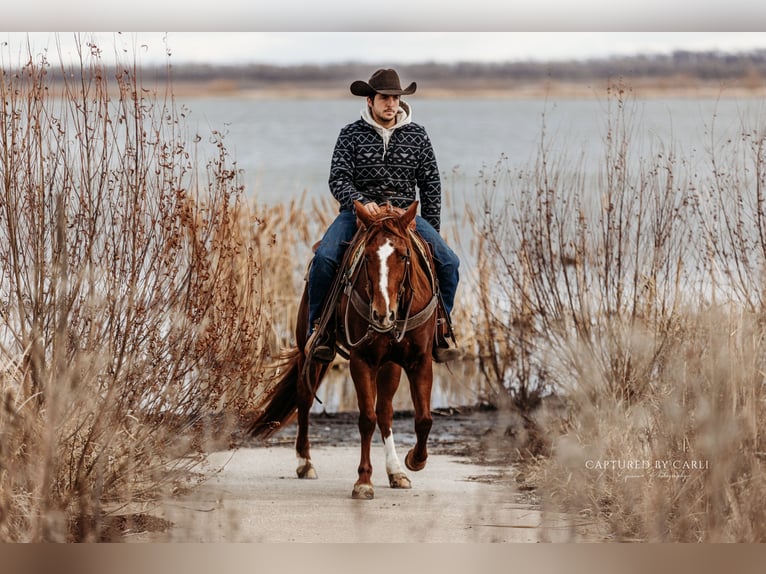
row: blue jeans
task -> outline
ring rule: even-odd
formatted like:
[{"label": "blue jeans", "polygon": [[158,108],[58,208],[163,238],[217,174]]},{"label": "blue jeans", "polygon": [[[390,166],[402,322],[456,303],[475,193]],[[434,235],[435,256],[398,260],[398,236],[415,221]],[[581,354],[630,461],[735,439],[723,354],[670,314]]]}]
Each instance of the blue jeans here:
[{"label": "blue jeans", "polygon": [[[325,298],[330,289],[346,249],[356,231],[356,214],[352,211],[342,211],[326,231],[315,253],[310,270],[308,282],[309,316],[309,331],[320,318]],[[419,214],[416,218],[416,230],[433,248],[436,267],[436,273],[445,310],[449,316],[452,310],[459,279],[459,259],[435,229],[424,219]]]}]

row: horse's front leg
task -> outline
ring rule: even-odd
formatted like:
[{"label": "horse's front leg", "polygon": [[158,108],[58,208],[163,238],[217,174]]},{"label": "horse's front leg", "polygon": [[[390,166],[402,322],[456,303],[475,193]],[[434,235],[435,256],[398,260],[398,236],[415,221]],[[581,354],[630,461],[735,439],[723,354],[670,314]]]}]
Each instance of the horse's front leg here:
[{"label": "horse's front leg", "polygon": [[370,452],[372,439],[375,430],[377,419],[375,408],[376,392],[376,370],[355,355],[351,356],[349,363],[349,369],[355,386],[359,409],[359,427],[361,442],[361,455],[358,470],[358,479],[354,486],[352,493],[352,499],[374,499],[374,491],[371,479],[372,471]]},{"label": "horse's front leg", "polygon": [[390,487],[395,488],[407,489],[411,488],[411,483],[405,472],[396,452],[392,424],[394,411],[393,406],[393,399],[399,385],[401,374],[401,367],[393,363],[387,363],[378,370],[377,381],[378,395],[376,409],[378,425],[380,429],[385,451],[387,473]]},{"label": "horse's front leg", "polygon": [[432,362],[430,356],[424,356],[420,362],[407,368],[407,373],[410,383],[411,396],[415,413],[415,422],[416,444],[408,453],[405,458],[405,465],[412,471],[420,471],[426,466],[427,456],[427,440],[432,426],[431,405],[431,394],[433,379]]}]

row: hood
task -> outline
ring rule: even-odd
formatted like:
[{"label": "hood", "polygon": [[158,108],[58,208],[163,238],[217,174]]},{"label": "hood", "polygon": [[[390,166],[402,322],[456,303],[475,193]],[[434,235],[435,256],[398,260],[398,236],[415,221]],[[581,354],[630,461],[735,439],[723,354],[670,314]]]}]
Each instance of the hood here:
[{"label": "hood", "polygon": [[382,126],[373,119],[368,106],[365,105],[361,113],[362,119],[367,123],[372,126],[383,139],[384,149],[383,158],[385,156],[391,136],[396,129],[397,129],[412,122],[412,113],[410,105],[407,102],[400,100],[400,108],[397,114],[396,122],[393,127],[387,128]]}]

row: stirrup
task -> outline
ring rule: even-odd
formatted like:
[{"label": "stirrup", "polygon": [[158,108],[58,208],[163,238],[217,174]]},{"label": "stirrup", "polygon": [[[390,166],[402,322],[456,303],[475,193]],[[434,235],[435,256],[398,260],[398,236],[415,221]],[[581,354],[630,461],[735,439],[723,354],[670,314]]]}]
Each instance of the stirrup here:
[{"label": "stirrup", "polygon": [[432,352],[432,357],[436,363],[445,363],[457,360],[462,358],[464,353],[457,345],[452,329],[451,324],[442,303],[440,303],[439,312],[444,315],[438,317],[436,327]]},{"label": "stirrup", "polygon": [[335,359],[336,353],[334,344],[329,345],[318,342],[318,338],[321,334],[318,328],[315,327],[304,348],[304,352],[308,359],[324,363],[330,363]]}]

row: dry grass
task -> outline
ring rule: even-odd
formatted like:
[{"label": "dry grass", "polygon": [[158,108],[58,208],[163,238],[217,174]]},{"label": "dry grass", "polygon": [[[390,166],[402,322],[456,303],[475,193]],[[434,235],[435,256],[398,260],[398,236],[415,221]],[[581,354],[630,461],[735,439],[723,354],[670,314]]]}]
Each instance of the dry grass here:
[{"label": "dry grass", "polygon": [[[608,539],[652,541],[764,541],[766,509],[761,502],[766,485],[760,436],[764,423],[764,329],[763,284],[766,255],[762,218],[764,172],[763,135],[742,125],[738,137],[710,150],[708,171],[688,161],[667,142],[648,152],[634,149],[630,91],[619,84],[609,92],[603,170],[594,179],[563,157],[552,158],[543,132],[537,164],[518,173],[502,164],[485,183],[485,207],[475,219],[482,238],[478,248],[481,307],[476,319],[485,371],[500,393],[508,392],[515,407],[528,414],[552,451],[548,457],[526,450],[523,478],[537,488],[547,508],[594,521]],[[562,409],[536,409],[544,396],[555,396]]]},{"label": "dry grass", "polygon": [[[760,541],[764,540],[763,517],[764,471],[759,437],[764,414],[764,396],[759,354],[762,355],[762,326],[757,318],[740,315],[731,309],[712,309],[703,314],[688,313],[676,335],[674,348],[662,370],[650,379],[649,388],[637,399],[626,401],[608,392],[595,367],[590,378],[578,379],[578,388],[571,393],[570,414],[563,434],[555,439],[554,457],[540,463],[534,472],[551,508],[559,508],[599,521],[610,539],[621,540],[703,542]],[[635,354],[642,357],[640,344]]]},{"label": "dry grass", "polygon": [[[3,179],[0,206],[0,390],[3,400],[0,427],[0,539],[7,541],[97,540],[109,517],[131,503],[149,500],[189,485],[207,439],[224,440],[252,405],[269,351],[266,337],[270,322],[264,296],[261,253],[264,237],[242,195],[238,172],[219,133],[209,133],[219,152],[200,169],[194,154],[194,137],[186,133],[170,90],[161,95],[143,89],[139,69],[126,64],[116,77],[107,79],[96,49],[82,56],[80,68],[66,71],[70,81],[56,96],[47,89],[48,62],[30,62],[17,70],[4,63],[0,80],[0,165]],[[108,87],[117,84],[120,97],[108,97]]]}]

